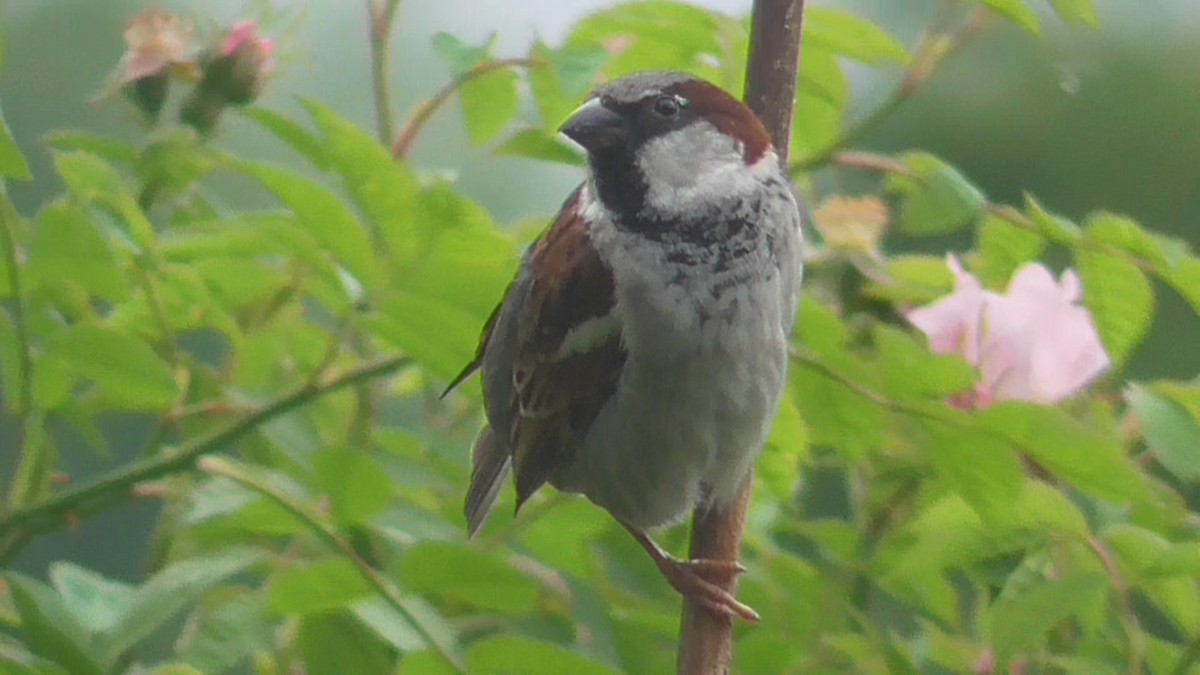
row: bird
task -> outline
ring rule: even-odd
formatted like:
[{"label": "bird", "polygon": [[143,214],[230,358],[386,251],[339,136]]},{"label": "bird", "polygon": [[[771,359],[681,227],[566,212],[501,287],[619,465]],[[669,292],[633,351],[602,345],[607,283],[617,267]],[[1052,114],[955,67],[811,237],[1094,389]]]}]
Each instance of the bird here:
[{"label": "bird", "polygon": [[763,124],[750,109],[720,87],[680,72],[639,72],[598,86],[558,130],[587,153],[587,178],[569,195],[551,224],[526,250],[504,296],[486,322],[475,356],[447,388],[448,392],[480,370],[486,422],[472,446],[472,470],[464,507],[470,537],[478,533],[510,471],[515,483],[517,511],[546,482],[563,492],[582,494],[617,520],[649,555],[672,588],[717,615],[756,621],[759,616],[718,584],[745,570],[735,561],[674,558],[651,539],[650,533],[678,523],[697,508],[725,510],[734,502],[765,441],[785,383],[790,335],[797,312],[803,239],[798,197]]}]

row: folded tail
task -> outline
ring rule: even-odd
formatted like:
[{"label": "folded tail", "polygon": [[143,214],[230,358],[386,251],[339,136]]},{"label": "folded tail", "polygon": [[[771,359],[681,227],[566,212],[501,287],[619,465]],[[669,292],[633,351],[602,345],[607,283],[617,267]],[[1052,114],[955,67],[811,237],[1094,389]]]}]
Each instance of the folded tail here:
[{"label": "folded tail", "polygon": [[497,440],[490,426],[484,426],[474,443],[472,451],[472,471],[464,508],[470,538],[474,536],[488,516],[495,501],[500,488],[510,469],[510,457],[508,452],[497,444]]}]

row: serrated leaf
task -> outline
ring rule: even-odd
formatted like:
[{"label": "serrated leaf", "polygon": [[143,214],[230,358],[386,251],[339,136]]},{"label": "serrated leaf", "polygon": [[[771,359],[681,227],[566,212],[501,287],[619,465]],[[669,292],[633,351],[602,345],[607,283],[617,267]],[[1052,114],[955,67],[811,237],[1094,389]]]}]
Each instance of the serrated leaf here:
[{"label": "serrated leaf", "polygon": [[331,514],[337,524],[346,525],[361,522],[380,512],[388,505],[391,495],[391,483],[379,463],[365,453],[341,449],[329,449],[317,453],[311,459],[318,489],[330,499]]},{"label": "serrated leaf", "polygon": [[476,46],[469,45],[453,35],[445,32],[437,32],[432,39],[432,46],[436,54],[449,66],[452,73],[458,75],[466,73],[474,66],[488,57],[497,35],[493,32],[482,45]]},{"label": "serrated leaf", "polygon": [[323,106],[311,101],[305,101],[305,107],[320,130],[333,169],[341,176],[343,187],[381,235],[391,253],[408,250],[428,233],[436,228],[435,224],[421,223],[414,215],[420,191],[417,178],[407,166],[394,160],[386,149],[362,129]]},{"label": "serrated leaf", "polygon": [[269,649],[271,645],[273,627],[262,603],[257,597],[243,593],[233,594],[217,607],[205,607],[203,613],[196,618],[194,631],[186,641],[186,647],[180,654],[180,658],[203,673],[219,673],[227,671],[257,652]]},{"label": "serrated leaf", "polygon": [[1016,24],[1032,35],[1036,36],[1040,34],[1040,26],[1036,13],[1022,0],[981,0],[992,10]]},{"label": "serrated leaf", "polygon": [[494,557],[470,547],[448,543],[427,541],[419,543],[406,553],[399,566],[401,580],[407,588],[419,593],[450,598],[472,606],[499,612],[518,614],[531,611],[537,601],[539,589],[535,581]]},{"label": "serrated leaf", "polygon": [[458,90],[463,116],[470,140],[476,146],[482,145],[492,140],[510,124],[518,109],[517,75],[508,67],[494,69],[472,77],[461,85]]},{"label": "serrated leaf", "polygon": [[305,616],[301,623],[297,640],[304,662],[304,670],[307,675],[348,675],[352,673],[392,673],[394,658],[386,644],[353,618],[343,613]]},{"label": "serrated leaf", "polygon": [[22,355],[21,344],[16,325],[10,314],[5,307],[0,306],[0,390],[5,404],[11,411],[20,411],[28,402],[22,400],[21,386],[24,364]]},{"label": "serrated leaf", "polygon": [[999,663],[1006,663],[1011,656],[1035,648],[1043,642],[1048,631],[1061,622],[1090,607],[1096,592],[1103,593],[1107,583],[1103,577],[1089,574],[1073,574],[1058,580],[1045,580],[1027,587],[1016,593],[1002,594],[991,610],[991,632]]},{"label": "serrated leaf", "polygon": [[125,298],[128,292],[127,282],[108,240],[81,209],[62,201],[56,201],[49,204],[40,212],[33,228],[33,240],[30,245],[27,272],[32,284],[44,287],[66,282],[75,282],[84,289],[110,301],[117,302]]},{"label": "serrated leaf", "polygon": [[1126,390],[1125,397],[1141,423],[1141,427],[1147,446],[1161,464],[1176,477],[1184,481],[1200,481],[1200,421],[1181,405],[1167,398],[1159,396],[1150,389],[1133,383]]},{"label": "serrated leaf", "polygon": [[1053,243],[1065,246],[1073,246],[1081,239],[1082,231],[1075,223],[1063,217],[1048,211],[1031,195],[1026,192],[1025,197],[1026,214],[1038,229],[1040,233]]},{"label": "serrated leaf", "polygon": [[1167,269],[1159,271],[1160,277],[1185,299],[1196,313],[1200,315],[1200,259],[1192,256],[1187,256]]},{"label": "serrated leaf", "polygon": [[756,465],[755,475],[767,486],[778,500],[785,502],[789,499],[797,483],[801,464],[809,455],[809,432],[795,403],[791,389],[785,388],[764,449]]},{"label": "serrated leaf", "polygon": [[927,420],[923,424],[930,442],[923,447],[935,469],[950,485],[987,523],[997,522],[1011,513],[1013,503],[1020,493],[1023,480],[1023,474],[1018,458],[1007,444],[991,435],[971,428],[966,416],[946,411],[944,421]]},{"label": "serrated leaf", "polygon": [[179,394],[170,366],[155,353],[146,342],[130,334],[91,324],[77,324],[47,343],[46,352],[62,360],[71,371],[94,382],[118,403],[133,409],[154,410],[165,409],[174,403]]},{"label": "serrated leaf", "polygon": [[1151,286],[1144,273],[1132,262],[1121,256],[1092,250],[1086,244],[1091,238],[1085,233],[1084,242],[1074,250],[1075,265],[1083,287],[1083,304],[1089,311],[1107,353],[1115,364],[1122,364],[1148,331],[1154,313],[1154,298]]},{"label": "serrated leaf", "polygon": [[307,564],[290,566],[277,574],[271,581],[267,606],[274,612],[281,615],[292,614],[306,615],[323,613],[347,607],[372,593],[372,587],[346,558],[329,557]]},{"label": "serrated leaf", "polygon": [[51,565],[49,572],[51,582],[78,623],[90,633],[97,634],[105,633],[114,627],[129,608],[135,591],[134,587],[108,579],[93,571],[65,561],[57,561]]},{"label": "serrated leaf", "polygon": [[959,357],[935,355],[931,353],[923,340],[919,341],[910,334],[890,326],[878,325],[873,334],[880,380],[889,396],[896,399],[935,398],[939,399],[968,390],[973,386],[976,378],[975,370]]},{"label": "serrated leaf", "polygon": [[151,248],[156,235],[153,226],[125,185],[124,181],[112,166],[99,157],[82,151],[53,152],[54,163],[61,177],[75,197],[85,202],[93,202],[103,205],[117,216],[125,224],[129,237],[142,248]]},{"label": "serrated leaf", "polygon": [[889,178],[889,188],[900,193],[901,201],[899,224],[901,231],[914,236],[926,236],[950,234],[964,226],[980,215],[985,201],[982,192],[954,168],[931,155],[924,153],[912,153],[902,158],[914,175],[901,177],[893,176]]},{"label": "serrated leaf", "polygon": [[1098,20],[1092,0],[1050,0],[1052,6],[1058,15],[1068,22],[1077,22],[1094,29],[1098,27]]},{"label": "serrated leaf", "polygon": [[316,182],[273,166],[261,163],[239,162],[237,167],[257,180],[295,213],[302,229],[312,235],[334,255],[337,261],[369,288],[375,288],[382,280],[383,276],[374,252],[374,246],[368,234],[351,209],[337,197]]},{"label": "serrated leaf", "polygon": [[0,112],[0,176],[21,180],[28,180],[32,178],[32,174],[24,157],[14,139],[2,112]]},{"label": "serrated leaf", "polygon": [[477,641],[467,655],[468,670],[473,673],[521,673],[525,675],[556,675],[569,672],[573,675],[614,675],[615,671],[580,654],[552,644],[514,635],[500,635]]},{"label": "serrated leaf", "polygon": [[1139,502],[1149,499],[1149,491],[1145,478],[1114,439],[1086,426],[1059,409],[1018,402],[1001,402],[976,413],[976,420],[985,428],[1002,438],[1009,439],[1036,462],[1081,491],[1117,503]]},{"label": "serrated leaf", "polygon": [[1038,259],[1045,250],[1047,242],[1040,234],[1018,226],[1006,220],[989,214],[982,219],[977,232],[978,259],[972,267],[978,277],[986,287],[997,288],[1004,287],[1018,268],[1025,263]]},{"label": "serrated leaf", "polygon": [[816,6],[806,10],[804,26],[804,48],[821,47],[839,56],[847,57],[866,64],[876,66],[886,63],[907,63],[910,57],[903,45],[882,29],[861,17],[847,11],[830,7]]},{"label": "serrated leaf", "polygon": [[[704,72],[704,59],[723,54],[719,38],[719,26],[715,15],[685,2],[659,1],[625,3],[595,12],[575,24],[564,43],[574,48],[592,48],[610,46],[610,60],[605,69],[607,75],[613,78],[639,71],[660,69],[696,72],[714,80],[715,69]],[[618,43],[620,48],[611,48]]]},{"label": "serrated leaf", "polygon": [[844,382],[854,382],[870,388],[875,375],[867,364],[845,352],[832,352],[821,355],[817,360],[820,367],[801,362],[795,364],[790,376],[792,392],[798,408],[811,435],[811,444],[833,447],[850,459],[858,459],[868,452],[880,450],[887,440],[889,426],[886,411],[868,398],[848,387]]},{"label": "serrated leaf", "polygon": [[311,132],[292,120],[266,108],[256,107],[240,108],[242,113],[310,162],[314,167],[324,170],[329,166],[329,156],[319,139]]},{"label": "serrated leaf", "polygon": [[25,576],[9,572],[5,577],[13,604],[20,619],[20,625],[26,645],[35,654],[62,666],[74,675],[101,675],[104,671],[99,660],[90,645],[84,629],[77,624],[60,598],[45,586]]},{"label": "serrated leaf", "polygon": [[155,574],[135,591],[128,609],[113,630],[107,634],[101,646],[106,661],[110,662],[136,645],[217,584],[265,560],[265,554],[259,549],[234,546],[212,555],[195,557],[174,562]]},{"label": "serrated leaf", "polygon": [[544,131],[554,131],[580,103],[584,95],[595,82],[608,57],[604,50],[594,45],[566,45],[555,51],[538,39],[530,52],[530,58],[546,64],[545,66],[528,68],[528,80]]}]

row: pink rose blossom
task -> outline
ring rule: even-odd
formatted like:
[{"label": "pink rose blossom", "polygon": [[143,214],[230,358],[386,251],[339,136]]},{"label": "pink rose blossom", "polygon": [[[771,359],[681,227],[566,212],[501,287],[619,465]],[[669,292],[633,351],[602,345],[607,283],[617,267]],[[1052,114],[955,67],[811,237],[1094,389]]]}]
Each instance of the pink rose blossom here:
[{"label": "pink rose blossom", "polygon": [[994,400],[1020,400],[1052,405],[1077,393],[1111,365],[1088,312],[1078,305],[1082,291],[1077,275],[1068,269],[1057,281],[1042,264],[1025,264],[1015,273],[1004,296],[984,289],[976,278],[964,271],[955,256],[949,256],[947,263],[955,277],[955,292],[931,305],[907,313],[909,321],[928,336],[931,350],[938,354],[958,354],[979,370],[980,381],[972,398],[953,401],[963,407],[985,406]]},{"label": "pink rose blossom", "polygon": [[258,36],[258,28],[254,21],[244,21],[234,26],[222,42],[218,53],[220,57],[229,57],[244,47],[256,49],[259,57],[264,61],[273,54],[275,47],[274,41]]}]

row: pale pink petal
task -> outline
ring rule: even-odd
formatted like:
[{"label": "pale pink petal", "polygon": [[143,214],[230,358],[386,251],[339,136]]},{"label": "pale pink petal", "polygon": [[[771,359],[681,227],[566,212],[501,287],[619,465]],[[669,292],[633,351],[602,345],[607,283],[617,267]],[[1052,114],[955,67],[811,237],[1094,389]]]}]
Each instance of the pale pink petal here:
[{"label": "pale pink petal", "polygon": [[1088,313],[1074,303],[1078,295],[1078,279],[1072,274],[1064,274],[1061,285],[1042,265],[1027,264],[1016,273],[1005,295],[992,298],[985,310],[985,334],[981,364],[981,384],[990,390],[996,400],[1023,400],[1049,404],[1058,402],[1075,394],[1108,366],[1108,361]]},{"label": "pale pink petal", "polygon": [[221,44],[219,51],[220,57],[227,57],[231,55],[244,45],[257,40],[257,25],[252,21],[244,21],[234,26]]},{"label": "pale pink petal", "polygon": [[951,254],[947,259],[947,264],[955,277],[955,289],[950,295],[930,305],[908,312],[906,318],[928,337],[931,351],[941,355],[958,354],[973,365],[979,365],[979,331],[986,301],[986,295],[977,279],[964,271],[956,258]]}]

